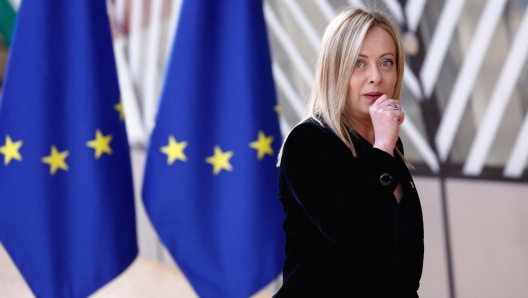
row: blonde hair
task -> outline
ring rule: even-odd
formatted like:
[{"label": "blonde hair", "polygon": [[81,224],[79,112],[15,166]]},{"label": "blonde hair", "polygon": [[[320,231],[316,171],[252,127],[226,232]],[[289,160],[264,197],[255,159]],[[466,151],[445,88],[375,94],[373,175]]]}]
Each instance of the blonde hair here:
[{"label": "blonde hair", "polygon": [[[324,122],[345,144],[356,158],[357,154],[350,135],[356,133],[346,115],[346,101],[349,82],[364,39],[369,29],[376,26],[386,30],[391,35],[396,47],[396,60],[397,78],[392,98],[399,99],[402,86],[404,66],[404,55],[398,31],[387,16],[377,11],[371,12],[355,8],[350,8],[342,11],[328,24],[324,34],[316,65],[315,82],[312,89],[309,102],[308,115],[299,122],[301,123],[310,118],[316,119],[322,126]],[[282,147],[279,153],[277,165],[280,165],[282,154]],[[399,155],[404,158],[400,151],[396,148]]]}]

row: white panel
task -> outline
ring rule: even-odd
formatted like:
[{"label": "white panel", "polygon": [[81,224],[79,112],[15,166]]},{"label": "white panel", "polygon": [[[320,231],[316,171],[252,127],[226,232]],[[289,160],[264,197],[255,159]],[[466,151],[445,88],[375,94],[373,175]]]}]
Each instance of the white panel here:
[{"label": "white panel", "polygon": [[386,4],[390,11],[392,16],[396,19],[399,24],[403,24],[404,22],[404,18],[402,9],[400,5],[397,0],[384,0],[382,1]]},{"label": "white panel", "polygon": [[143,96],[143,118],[146,135],[148,137],[155,124],[155,117],[156,117],[159,100],[160,80],[161,77],[158,68],[160,57],[160,47],[161,27],[163,7],[163,0],[151,0],[151,3],[149,19],[147,51],[145,70],[145,84]]},{"label": "white panel", "polygon": [[421,135],[419,131],[409,118],[409,117],[400,125],[401,131],[405,133],[421,156],[432,171],[434,173],[439,173],[440,167],[438,161],[434,152],[429,145],[425,138]]},{"label": "white panel", "polygon": [[[166,63],[165,64],[165,68],[166,68],[170,61],[170,56],[172,52],[172,48],[178,24],[178,23],[182,1],[183,0],[172,0],[171,3],[171,12],[169,24],[169,28],[167,38],[168,42],[167,43],[166,55],[165,59]],[[162,82],[164,82],[164,80],[162,77]],[[165,74],[165,71],[162,73]]]},{"label": "white panel", "polygon": [[517,83],[528,54],[528,39],[526,33],[528,30],[528,9],[526,9],[522,20],[509,53],[502,69],[497,83],[491,96],[490,102],[487,108],[472,145],[467,159],[462,172],[467,175],[480,175],[487,156],[498,129],[505,110],[511,98],[512,93]]},{"label": "white panel", "polygon": [[288,121],[283,115],[279,115],[280,118],[279,119],[280,128],[281,132],[282,140],[284,140],[291,130],[292,128],[291,124]]},{"label": "white panel", "polygon": [[405,69],[404,73],[403,82],[405,85],[413,95],[417,101],[421,101],[423,98],[423,94],[421,93],[420,84],[417,78],[410,67],[405,62],[404,69]]},{"label": "white panel", "polygon": [[[116,0],[114,1],[115,5],[115,19],[117,24],[119,28],[123,28],[124,24],[126,10],[125,12],[125,6],[126,0]],[[112,2],[108,3],[107,1],[107,4],[109,4]]]},{"label": "white panel", "polygon": [[348,3],[352,6],[359,8],[364,8],[366,7],[362,1],[360,0],[348,0]]},{"label": "white panel", "polygon": [[146,137],[142,126],[141,115],[132,80],[130,74],[131,73],[126,62],[125,55],[125,39],[121,38],[115,38],[113,43],[119,84],[122,104],[124,109],[125,121],[129,146],[133,146],[138,145],[145,146],[146,142]]},{"label": "white panel", "polygon": [[512,151],[510,155],[507,163],[503,173],[504,177],[515,178],[520,178],[525,170],[528,159],[528,113],[524,119],[521,129],[518,135]]},{"label": "white panel", "polygon": [[279,64],[274,61],[272,65],[273,75],[278,88],[282,91],[290,105],[293,109],[299,119],[304,118],[307,112],[305,105],[302,100],[294,89],[289,82],[286,76],[282,70]]},{"label": "white panel", "polygon": [[327,0],[313,0],[320,10],[325,17],[327,21],[331,20],[334,17],[335,13],[333,7],[329,4]]},{"label": "white panel", "polygon": [[423,10],[427,1],[428,0],[408,0],[406,5],[405,8],[405,14],[407,18],[408,31],[415,32],[418,26],[419,21],[423,13]]},{"label": "white panel", "polygon": [[316,52],[319,50],[321,41],[321,37],[320,37],[308,18],[306,16],[295,0],[283,0],[282,2],[287,8],[296,22],[307,38],[310,44]]},{"label": "white panel", "polygon": [[21,0],[9,0],[9,1],[11,5],[14,9],[15,11],[19,11],[18,10],[20,6]]},{"label": "white panel", "polygon": [[313,84],[314,80],[314,75],[311,70],[303,59],[301,55],[281,24],[270,6],[268,2],[264,2],[264,13],[267,24],[279,41],[285,50],[287,55],[294,65],[299,72],[302,78],[310,89]]},{"label": "white panel", "polygon": [[[141,62],[142,43],[144,42],[142,39],[142,20],[143,6],[144,0],[131,0],[131,11],[130,28],[128,44],[128,62],[130,66],[133,81],[138,90],[142,90],[143,83],[142,76],[140,68]],[[141,96],[141,93],[137,94]]]},{"label": "white panel", "polygon": [[465,109],[470,98],[470,94],[473,88],[496,28],[498,24],[507,0],[488,0],[487,4],[480,18],[476,31],[448,101],[435,138],[436,144],[441,161],[446,160],[450,151]]},{"label": "white panel", "polygon": [[430,98],[438,77],[442,65],[450,43],[465,1],[466,0],[447,0],[444,5],[437,24],[431,41],[428,47],[420,75],[421,81],[422,81],[426,98]]}]

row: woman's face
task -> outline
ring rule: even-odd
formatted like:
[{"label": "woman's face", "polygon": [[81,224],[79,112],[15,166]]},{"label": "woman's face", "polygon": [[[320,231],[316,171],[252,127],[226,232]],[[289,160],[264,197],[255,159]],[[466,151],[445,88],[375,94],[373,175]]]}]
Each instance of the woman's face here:
[{"label": "woman's face", "polygon": [[390,99],[393,95],[397,78],[397,64],[396,47],[394,41],[389,33],[384,29],[380,27],[374,26],[366,34],[349,83],[346,102],[348,111],[347,112],[353,122],[357,121],[361,122],[370,121],[369,107],[382,95],[386,94]]}]

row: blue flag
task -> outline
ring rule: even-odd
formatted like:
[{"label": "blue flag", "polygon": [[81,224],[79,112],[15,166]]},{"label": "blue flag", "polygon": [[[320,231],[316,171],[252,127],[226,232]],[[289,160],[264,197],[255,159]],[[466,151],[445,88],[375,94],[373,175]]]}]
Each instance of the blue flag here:
[{"label": "blue flag", "polygon": [[109,24],[105,1],[85,0],[24,0],[20,7],[8,64],[0,110],[0,177],[0,239],[35,295],[39,297],[86,297],[118,275],[133,261],[137,254],[137,245],[131,169]]},{"label": "blue flag", "polygon": [[249,297],[280,275],[284,258],[284,233],[282,229],[284,214],[278,198],[278,170],[275,165],[281,143],[274,86],[271,69],[270,56],[261,1],[233,0],[214,1],[208,0],[183,1],[178,27],[166,76],[155,127],[149,145],[143,192],[143,199],[150,218],[160,237],[200,297]]}]

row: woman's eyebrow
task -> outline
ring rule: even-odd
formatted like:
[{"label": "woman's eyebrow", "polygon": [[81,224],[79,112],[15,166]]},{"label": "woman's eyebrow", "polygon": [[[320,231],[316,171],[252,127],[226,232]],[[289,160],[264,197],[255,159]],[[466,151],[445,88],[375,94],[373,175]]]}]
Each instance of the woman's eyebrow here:
[{"label": "woman's eyebrow", "polygon": [[[389,55],[395,56],[396,55],[391,52],[386,52],[388,53],[385,53],[379,56],[382,57]],[[358,57],[368,58],[368,55],[362,54],[358,54]]]}]

